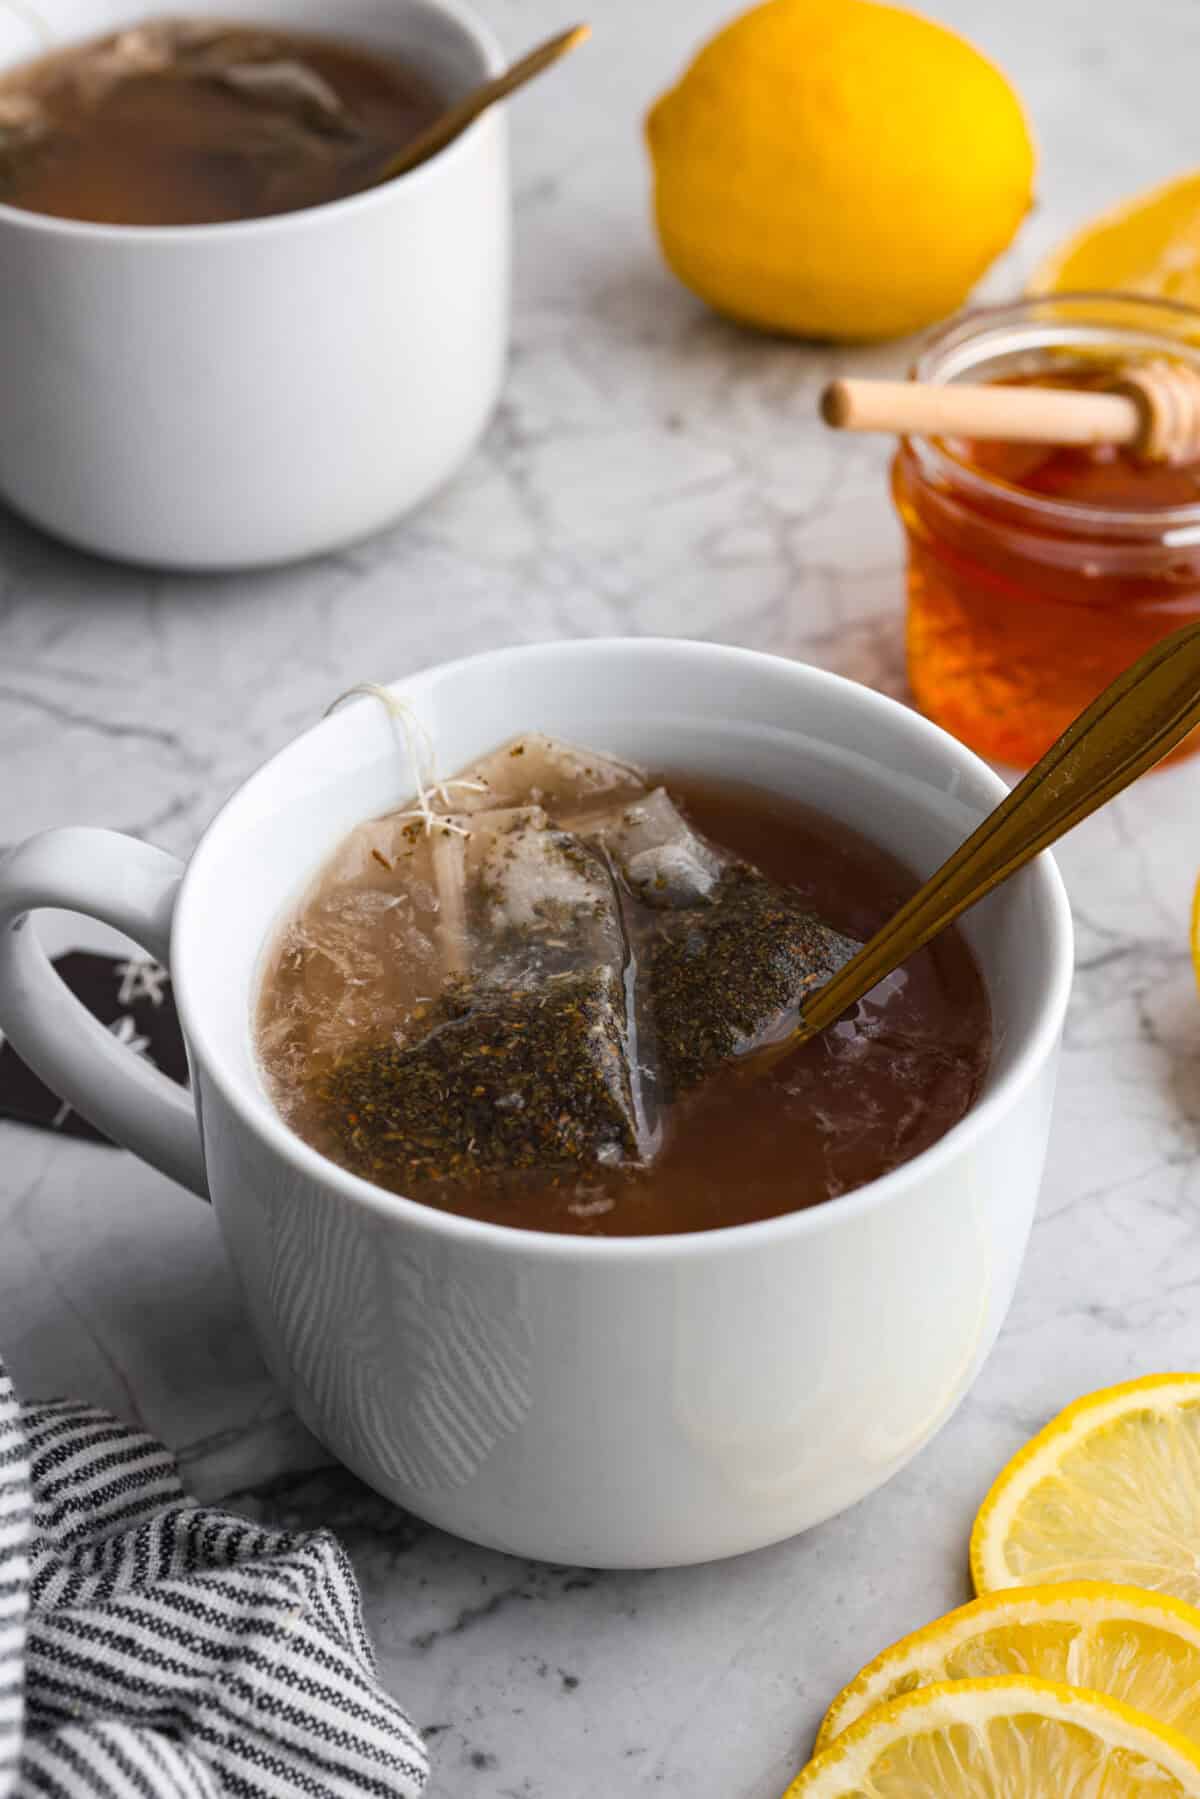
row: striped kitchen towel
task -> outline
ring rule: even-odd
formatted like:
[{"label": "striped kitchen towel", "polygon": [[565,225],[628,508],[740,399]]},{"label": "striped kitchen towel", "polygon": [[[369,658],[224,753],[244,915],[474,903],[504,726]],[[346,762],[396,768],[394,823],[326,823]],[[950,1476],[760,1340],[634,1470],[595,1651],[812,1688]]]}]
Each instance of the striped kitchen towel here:
[{"label": "striped kitchen towel", "polygon": [[429,1772],[423,1743],[399,1706],[380,1688],[349,1561],[332,1534],[266,1531],[230,1514],[188,1503],[166,1450],[98,1410],[70,1402],[21,1405],[0,1362],[0,1799],[207,1799],[305,1795],[312,1799],[416,1799]]}]

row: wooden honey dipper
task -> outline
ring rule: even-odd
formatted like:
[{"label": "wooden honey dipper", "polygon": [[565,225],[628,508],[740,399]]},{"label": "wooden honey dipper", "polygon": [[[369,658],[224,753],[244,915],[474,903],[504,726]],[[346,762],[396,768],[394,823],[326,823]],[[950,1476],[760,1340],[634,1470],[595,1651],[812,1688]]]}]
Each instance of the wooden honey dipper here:
[{"label": "wooden honey dipper", "polygon": [[1045,387],[839,379],[826,386],[820,398],[820,411],[826,424],[844,430],[1071,445],[1128,445],[1141,460],[1180,465],[1200,459],[1200,369],[1158,358],[1120,370],[1106,391],[1080,391]]}]

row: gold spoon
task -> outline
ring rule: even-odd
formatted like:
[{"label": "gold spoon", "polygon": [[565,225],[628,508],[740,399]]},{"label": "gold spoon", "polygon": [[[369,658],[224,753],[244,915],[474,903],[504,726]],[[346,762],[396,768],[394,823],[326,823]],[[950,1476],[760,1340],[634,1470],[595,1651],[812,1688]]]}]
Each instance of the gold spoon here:
[{"label": "gold spoon", "polygon": [[1192,623],[1162,640],[1108,686],[984,821],[910,899],[825,985],[804,1002],[799,1020],[787,1037],[750,1053],[741,1066],[756,1076],[838,1020],[849,1008],[959,916],[1169,753],[1200,721],[1200,623]]},{"label": "gold spoon", "polygon": [[590,36],[591,28],[586,24],[580,24],[548,40],[519,60],[503,73],[481,84],[452,106],[392,158],[371,185],[377,185],[402,175],[440,151],[471,124],[482,113],[548,68]]}]

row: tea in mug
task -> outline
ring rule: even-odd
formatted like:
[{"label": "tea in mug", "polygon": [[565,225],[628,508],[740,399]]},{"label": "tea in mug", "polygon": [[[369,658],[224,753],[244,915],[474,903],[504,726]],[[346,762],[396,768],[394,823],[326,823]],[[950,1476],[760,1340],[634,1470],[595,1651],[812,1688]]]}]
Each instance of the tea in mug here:
[{"label": "tea in mug", "polygon": [[73,45],[0,76],[0,203],[51,216],[116,225],[199,225],[260,218],[324,204],[366,189],[382,175],[390,159],[444,111],[447,103],[414,68],[394,57],[329,38],[246,24],[169,18],[137,24],[102,40]]},{"label": "tea in mug", "polygon": [[625,763],[530,733],[486,757],[398,813],[362,824],[337,848],[269,948],[257,1010],[257,1046],[268,1089],[285,1119],[311,1146],[375,1184],[439,1208],[527,1229],[626,1236],[700,1230],[753,1221],[822,1202],[884,1174],[931,1145],[967,1112],[987,1071],[991,1034],[987,991],[966,942],[951,930],[915,956],[837,1024],[768,1072],[746,1079],[737,1065],[750,1050],[785,1033],[808,992],[826,981],[917,885],[882,849],[800,801],[718,780],[647,774]]}]

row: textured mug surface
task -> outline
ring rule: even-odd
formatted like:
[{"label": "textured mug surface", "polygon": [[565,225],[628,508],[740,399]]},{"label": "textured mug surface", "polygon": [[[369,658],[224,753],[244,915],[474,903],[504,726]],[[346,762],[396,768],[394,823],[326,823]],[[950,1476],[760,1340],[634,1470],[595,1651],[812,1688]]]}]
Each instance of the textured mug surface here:
[{"label": "textured mug surface", "polygon": [[[375,1188],[326,1161],[290,1132],[273,1109],[254,1062],[252,1010],[264,945],[281,914],[350,826],[408,800],[413,784],[391,719],[366,699],[322,722],[260,770],[223,808],[184,871],[168,856],[107,832],[53,831],[29,842],[0,864],[0,1027],[55,1088],[112,1133],[212,1198],[267,1361],[303,1420],[342,1460],[395,1501],[448,1530],[512,1552],[567,1563],[628,1567],[694,1562],[762,1546],[830,1516],[880,1485],[922,1447],[966,1391],[994,1340],[1013,1293],[1041,1176],[1073,952],[1069,910],[1054,862],[1043,856],[963,921],[986,978],[995,1020],[995,1056],[980,1101],[942,1140],[882,1180],[814,1209],[727,1230],[661,1238],[593,1239],[523,1232],[441,1213]],[[727,775],[801,797],[858,827],[925,876],[1006,791],[996,775],[949,736],[891,700],[811,667],[745,651],[681,641],[615,640],[523,647],[442,666],[395,685],[434,735],[443,772],[533,727],[660,767]],[[67,905],[99,916],[168,953],[190,1054],[200,1131],[178,1090],[141,1068],[99,1028],[89,1036],[24,925],[37,905]]]},{"label": "textured mug surface", "polygon": [[[327,550],[378,529],[428,496],[464,459],[490,417],[502,381],[508,334],[510,206],[503,108],[493,108],[435,158],[399,180],[327,205],[266,219],[190,227],[122,227],[58,220],[0,204],[0,291],[5,297],[0,349],[0,496],[33,521],[84,548],[131,561],[196,569],[270,564]],[[396,51],[453,98],[499,70],[504,61],[490,32],[455,0],[340,0],[334,14],[317,0],[189,0],[187,12],[340,34],[370,47]],[[145,17],[146,0],[38,0],[35,8],[0,7],[0,69]]]}]

